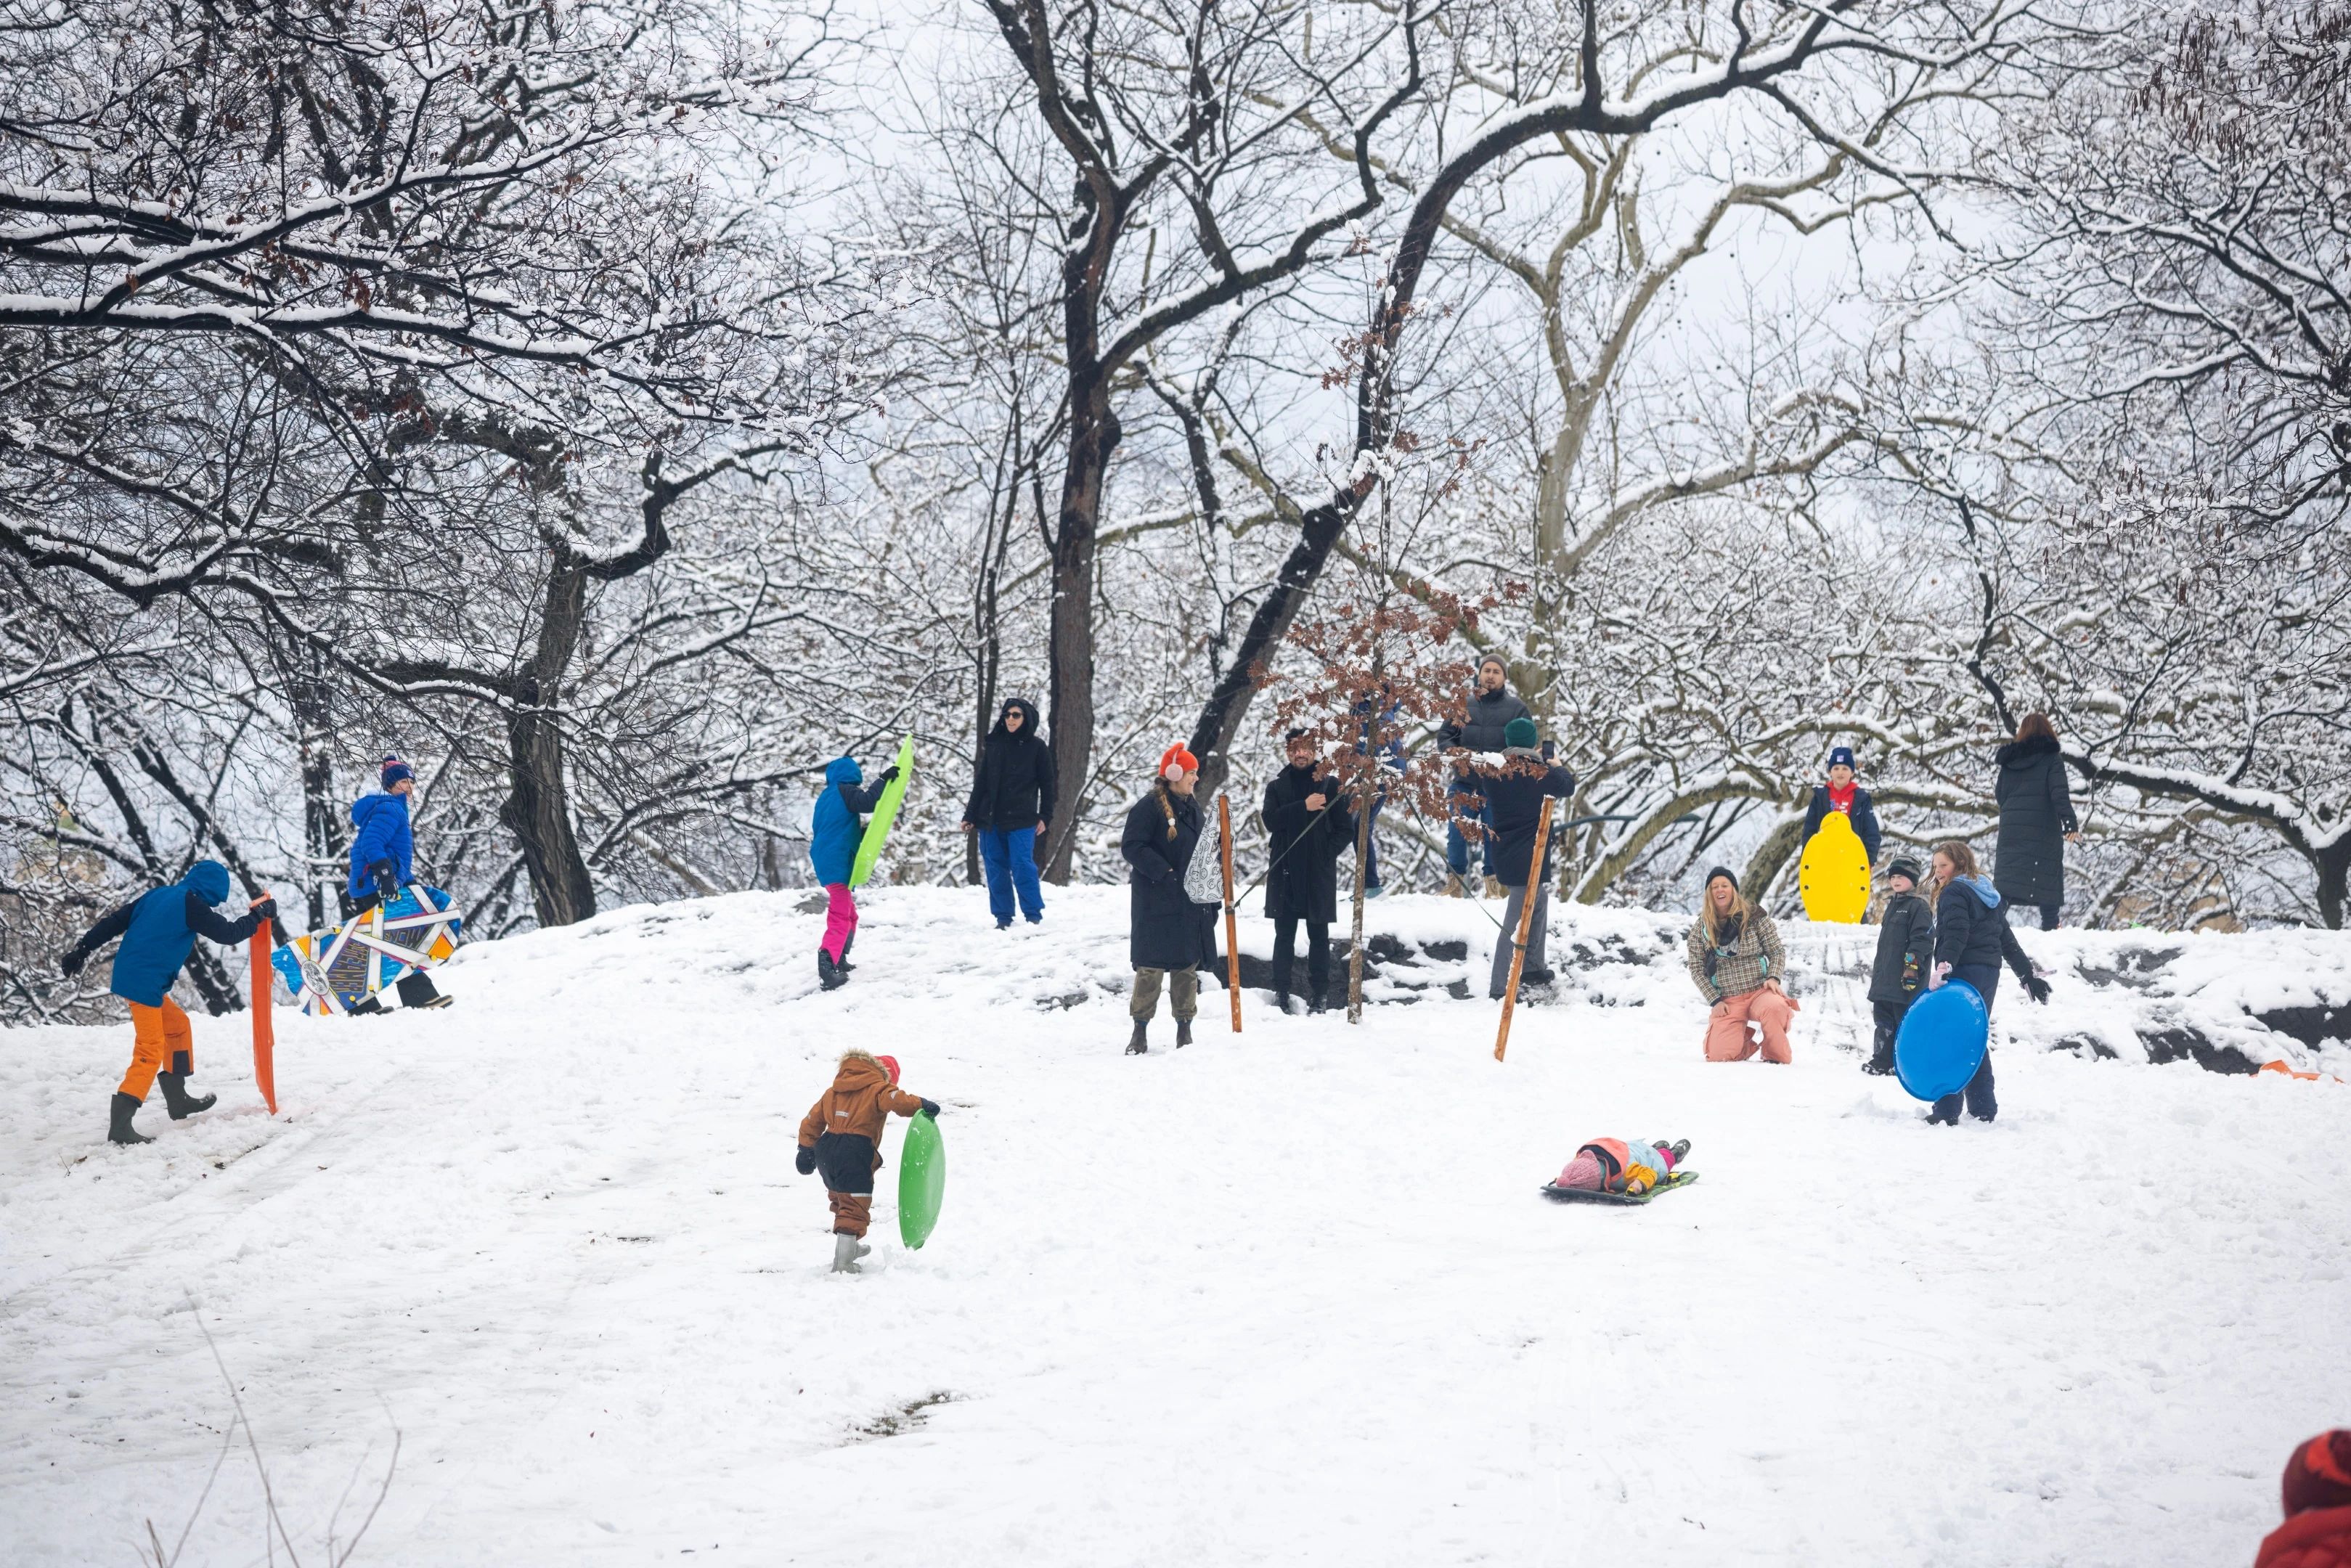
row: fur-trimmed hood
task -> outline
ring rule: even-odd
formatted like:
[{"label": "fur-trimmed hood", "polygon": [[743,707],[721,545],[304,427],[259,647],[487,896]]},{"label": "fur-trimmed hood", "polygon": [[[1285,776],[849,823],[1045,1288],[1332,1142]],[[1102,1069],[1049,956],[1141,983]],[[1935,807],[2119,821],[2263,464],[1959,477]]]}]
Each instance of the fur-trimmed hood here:
[{"label": "fur-trimmed hood", "polygon": [[2054,738],[2045,736],[2035,736],[2021,740],[2014,740],[2001,746],[1996,753],[1996,762],[2002,767],[2018,766],[2043,756],[2057,754],[2061,747]]}]

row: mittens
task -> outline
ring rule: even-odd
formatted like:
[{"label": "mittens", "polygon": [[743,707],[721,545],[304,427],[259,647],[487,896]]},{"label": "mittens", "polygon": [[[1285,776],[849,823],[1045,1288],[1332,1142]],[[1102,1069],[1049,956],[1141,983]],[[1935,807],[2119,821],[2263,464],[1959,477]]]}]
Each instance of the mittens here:
[{"label": "mittens", "polygon": [[805,1176],[812,1175],[816,1168],[816,1156],[813,1147],[803,1146],[799,1148],[794,1164],[799,1174]]}]

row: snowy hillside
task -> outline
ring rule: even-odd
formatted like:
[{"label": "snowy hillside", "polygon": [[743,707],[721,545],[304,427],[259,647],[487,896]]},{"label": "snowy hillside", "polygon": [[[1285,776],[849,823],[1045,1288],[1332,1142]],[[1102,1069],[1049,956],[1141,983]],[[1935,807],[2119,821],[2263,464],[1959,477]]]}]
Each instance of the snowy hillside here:
[{"label": "snowy hillside", "polygon": [[[235,1382],[303,1562],[364,1516],[399,1433],[398,1469],[356,1563],[444,1565],[697,1562],[848,1564],[1614,1563],[1635,1551],[1682,1564],[2156,1565],[2245,1563],[2274,1519],[2276,1470],[2292,1441],[2351,1417],[2351,1084],[2199,1071],[2162,1040],[2351,1073],[2351,1050],[2325,1040],[2351,999],[2351,939],[2321,934],[2188,938],[2024,933],[2059,987],[2047,1009],[2001,998],[1998,1124],[1929,1129],[1895,1084],[1857,1071],[1869,932],[1789,926],[1802,998],[1792,1068],[1706,1064],[1673,922],[1629,912],[1562,912],[1553,940],[1561,994],[1521,1012],[1501,1064],[1481,984],[1494,905],[1403,898],[1377,906],[1377,998],[1364,1022],[1272,1016],[1257,992],[1238,1039],[1207,988],[1196,1046],[1125,1059],[1123,890],[1050,890],[1045,927],[994,933],[977,893],[882,889],[868,898],[850,988],[818,993],[810,957],[821,920],[788,894],[650,905],[464,951],[444,974],[456,1008],[361,1021],[277,1017],[281,1117],[262,1111],[239,1019],[197,1020],[198,1082],[223,1103],[130,1151],[99,1141],[129,1028],[0,1031],[0,1560],[13,1565],[124,1562],[186,1527],[235,1413],[198,1317]],[[847,1044],[896,1053],[910,1088],[946,1103],[946,1215],[921,1253],[896,1247],[893,1169],[883,1172],[869,1273],[832,1278],[823,1193],[790,1166],[795,1126]],[[1699,1184],[1642,1209],[1554,1208],[1534,1192],[1587,1136],[1688,1136]],[[221,1469],[180,1562],[241,1564],[264,1558],[260,1490],[242,1448]],[[1261,919],[1243,925],[1258,974],[1271,937]]]}]

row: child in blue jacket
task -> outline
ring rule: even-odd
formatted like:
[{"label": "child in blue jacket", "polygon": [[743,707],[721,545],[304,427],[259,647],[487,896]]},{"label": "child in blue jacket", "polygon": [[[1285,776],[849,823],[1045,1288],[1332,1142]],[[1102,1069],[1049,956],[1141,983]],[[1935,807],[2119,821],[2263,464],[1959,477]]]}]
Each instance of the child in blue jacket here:
[{"label": "child in blue jacket", "polygon": [[845,983],[850,967],[845,960],[857,926],[857,911],[848,885],[864,831],[863,815],[872,810],[899,769],[891,765],[872,787],[863,787],[861,766],[845,755],[829,764],[825,771],[826,786],[814,803],[809,854],[814,872],[828,895],[826,931],[817,957],[820,986],[828,991]]},{"label": "child in blue jacket", "polygon": [[110,989],[128,1004],[134,1026],[134,1058],[111,1102],[109,1140],[123,1145],[154,1141],[133,1129],[132,1119],[151,1087],[161,1080],[171,1119],[178,1121],[214,1105],[216,1095],[190,1096],[184,1081],[193,1071],[193,1036],[185,1012],[167,995],[201,935],[224,945],[242,944],[277,912],[274,899],[262,898],[240,920],[229,921],[214,908],[231,894],[231,874],[219,862],[198,861],[178,883],[153,889],[99,919],[61,959],[61,969],[68,977],[78,974],[92,953],[119,936],[122,939],[110,971]]},{"label": "child in blue jacket", "polygon": [[[413,769],[395,754],[386,754],[380,768],[381,790],[361,796],[349,809],[355,833],[348,852],[349,873],[346,891],[355,917],[393,900],[413,879],[413,836],[410,817],[414,786]],[[439,994],[428,974],[413,969],[397,982],[396,990],[403,1008],[437,1008],[448,1006],[453,998]],[[371,996],[355,1012],[378,1012],[381,1004]]]}]

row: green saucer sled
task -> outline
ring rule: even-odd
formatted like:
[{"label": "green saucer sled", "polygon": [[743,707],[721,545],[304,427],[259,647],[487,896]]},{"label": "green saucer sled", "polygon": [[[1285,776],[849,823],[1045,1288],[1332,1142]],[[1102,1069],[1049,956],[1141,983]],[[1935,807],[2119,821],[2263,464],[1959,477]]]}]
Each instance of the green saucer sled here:
[{"label": "green saucer sled", "polygon": [[943,1144],[935,1118],[920,1113],[911,1118],[900,1158],[899,1194],[899,1223],[903,1243],[912,1250],[923,1248],[936,1224],[943,1200],[946,1165]]}]

